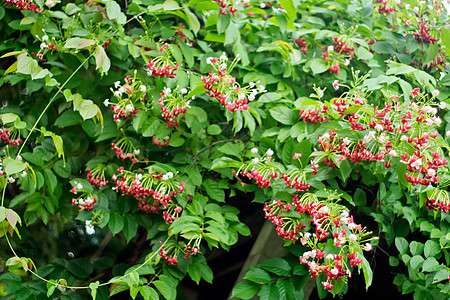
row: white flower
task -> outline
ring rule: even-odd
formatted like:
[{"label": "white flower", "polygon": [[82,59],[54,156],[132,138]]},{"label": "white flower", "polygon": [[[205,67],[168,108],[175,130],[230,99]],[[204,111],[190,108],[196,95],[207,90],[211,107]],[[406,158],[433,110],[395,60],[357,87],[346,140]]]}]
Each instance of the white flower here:
[{"label": "white flower", "polygon": [[356,241],[357,240],[357,236],[354,234],[350,234],[349,239],[351,241]]},{"label": "white flower", "polygon": [[140,150],[139,149],[135,149],[134,151],[134,155],[139,155],[140,154]]},{"label": "white flower", "polygon": [[328,254],[326,257],[327,260],[334,260],[334,255],[332,254]]},{"label": "white flower", "polygon": [[395,0],[395,3],[398,7],[401,3],[401,0]]},{"label": "white flower", "polygon": [[432,119],[428,118],[424,121],[426,121],[426,125],[428,126],[432,126],[434,122],[433,121]]},{"label": "white flower", "polygon": [[220,57],[219,59],[222,60],[228,60],[228,58],[224,52]]},{"label": "white flower", "polygon": [[179,91],[183,94],[187,94],[188,92],[189,91],[185,88],[183,88]]},{"label": "white flower", "polygon": [[364,246],[364,250],[367,251],[371,251],[372,249],[372,245],[370,243],[366,243]]},{"label": "white flower", "polygon": [[253,158],[252,163],[254,164],[258,164],[259,162],[259,158],[255,157],[257,158]]},{"label": "white flower", "polygon": [[256,154],[258,153],[258,148],[254,147],[256,148],[252,148],[251,151],[251,153]]},{"label": "white flower", "polygon": [[405,7],[406,10],[410,9],[410,4],[406,4]]},{"label": "white flower", "polygon": [[348,227],[350,230],[354,230],[356,228],[356,224],[354,223],[350,223],[349,222]]},{"label": "white flower", "polygon": [[336,276],[339,272],[340,271],[336,268],[334,268],[330,270],[330,273]]},{"label": "white flower", "polygon": [[21,155],[18,155],[17,158],[18,161],[22,161],[23,159]]},{"label": "white flower", "polygon": [[44,42],[48,40],[49,39],[48,35],[44,35],[42,38],[43,43]]},{"label": "white flower", "polygon": [[87,199],[85,201],[86,204],[92,204],[94,202],[93,198],[89,197],[87,197]]},{"label": "white flower", "polygon": [[447,137],[450,136],[450,130],[448,131],[446,131],[446,135]]},{"label": "white flower", "polygon": [[40,49],[43,50],[47,47],[47,44],[43,42],[43,43],[40,44]]},{"label": "white flower", "polygon": [[442,123],[442,121],[440,117],[436,117],[438,118],[435,118],[434,123],[438,126],[440,126]]},{"label": "white flower", "polygon": [[76,187],[78,190],[83,189],[83,186],[79,183],[77,183]]},{"label": "white flower", "polygon": [[118,88],[120,85],[120,81],[116,81],[114,84],[115,88]]},{"label": "white flower", "polygon": [[385,134],[381,134],[378,138],[378,142],[382,144],[386,142],[386,138]]},{"label": "white flower", "polygon": [[249,87],[252,88],[256,85],[255,84],[254,82],[249,82]]},{"label": "white flower", "polygon": [[428,168],[427,174],[428,176],[433,177],[436,175],[436,171],[435,170],[430,168],[429,170]]},{"label": "white flower", "polygon": [[139,89],[140,89],[140,91],[145,93],[147,89],[145,85],[141,85]]},{"label": "white flower", "polygon": [[56,5],[56,1],[51,0],[47,0],[45,3],[45,5],[50,8],[51,8]]},{"label": "white flower", "polygon": [[445,109],[446,107],[446,103],[445,102],[441,102],[439,105],[440,110],[441,109]]},{"label": "white flower", "polygon": [[128,113],[129,112],[133,111],[133,106],[131,104],[127,104],[129,105],[126,105],[125,109]]},{"label": "white flower", "polygon": [[261,3],[260,4],[260,8],[264,9],[266,6],[267,5],[263,2]]},{"label": "white flower", "polygon": [[245,94],[244,93],[240,93],[238,96],[238,99],[241,101],[245,99]]},{"label": "white flower", "polygon": [[253,101],[255,99],[255,95],[253,93],[249,95],[248,98],[249,101]]},{"label": "white flower", "polygon": [[418,8],[417,6],[413,8],[413,11],[416,13],[420,12],[419,11],[419,6]]},{"label": "white flower", "polygon": [[95,233],[95,230],[91,220],[87,220],[85,224],[86,232],[89,235],[91,235]]},{"label": "white flower", "polygon": [[343,210],[345,211],[342,211],[341,216],[347,218],[349,216],[349,212],[347,210]]},{"label": "white flower", "polygon": [[265,92],[266,92],[265,87],[263,85],[259,85],[258,88],[258,89],[260,93]]},{"label": "white flower", "polygon": [[24,178],[27,176],[27,172],[25,171],[24,171],[21,173],[21,177]]},{"label": "white flower", "polygon": [[274,150],[268,149],[266,153],[268,157],[269,156],[273,156],[274,152],[272,151]]},{"label": "white flower", "polygon": [[136,173],[135,178],[137,181],[141,181],[143,176],[142,174],[137,174]]},{"label": "white flower", "polygon": [[345,66],[348,66],[350,64],[350,60],[346,59],[344,63]]},{"label": "white flower", "polygon": [[118,90],[114,92],[114,96],[116,97],[120,97],[122,94],[123,93]]},{"label": "white flower", "polygon": [[109,99],[107,99],[103,101],[103,103],[107,108],[109,105]]},{"label": "white flower", "polygon": [[420,1],[419,4],[421,6],[425,5],[426,3],[426,1]]},{"label": "white flower", "polygon": [[416,168],[414,169],[418,169],[422,166],[423,162],[422,164],[422,159],[417,159],[417,160],[412,163],[411,162],[411,167]]},{"label": "white flower", "polygon": [[330,137],[329,133],[326,133],[322,135],[322,138],[325,139],[329,139]]},{"label": "white flower", "polygon": [[219,67],[220,70],[223,70],[227,68],[227,64],[226,63],[222,63]]},{"label": "white flower", "polygon": [[375,125],[375,129],[378,131],[382,131],[383,130],[383,126],[382,125],[378,123],[378,124]]},{"label": "white flower", "polygon": [[171,172],[170,172],[166,173],[166,174],[169,179],[174,177],[174,174]]},{"label": "white flower", "polygon": [[390,150],[388,154],[393,157],[394,157],[398,156],[398,154],[396,150]]},{"label": "white flower", "polygon": [[428,105],[426,106],[424,106],[423,111],[426,113],[431,113],[432,111],[432,107]]},{"label": "white flower", "polygon": [[334,50],[334,46],[330,45],[329,47],[328,45],[327,52],[333,52]]},{"label": "white flower", "polygon": [[350,140],[348,137],[345,137],[343,140],[344,145],[349,145],[351,141]]},{"label": "white flower", "polygon": [[324,214],[329,212],[329,208],[326,206],[324,206],[319,209],[319,213],[323,213]]},{"label": "white flower", "polygon": [[400,139],[402,141],[408,141],[409,139],[407,136],[403,135],[402,135]]}]

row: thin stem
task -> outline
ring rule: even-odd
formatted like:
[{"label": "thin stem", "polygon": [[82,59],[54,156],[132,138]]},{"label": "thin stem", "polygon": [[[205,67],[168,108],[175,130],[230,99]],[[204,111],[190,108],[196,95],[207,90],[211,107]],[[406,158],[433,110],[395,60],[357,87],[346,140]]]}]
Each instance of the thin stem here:
[{"label": "thin stem", "polygon": [[[60,87],[53,97],[51,99],[42,112],[31,129],[27,136],[23,142],[17,154],[16,158],[19,156],[25,145],[28,140],[35,129],[37,125],[43,116],[44,114],[53,102],[55,99],[66,85],[72,78],[83,66],[94,54],[94,53],[90,54],[80,65],[69,77]],[[3,197],[2,200],[3,202]]]}]

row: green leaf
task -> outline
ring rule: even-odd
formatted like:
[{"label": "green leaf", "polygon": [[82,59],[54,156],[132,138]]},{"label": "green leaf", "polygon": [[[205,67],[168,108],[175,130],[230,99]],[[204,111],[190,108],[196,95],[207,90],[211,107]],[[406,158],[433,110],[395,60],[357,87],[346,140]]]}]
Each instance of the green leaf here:
[{"label": "green leaf", "polygon": [[257,266],[272,273],[273,273],[277,275],[284,276],[289,276],[291,272],[291,268],[287,261],[281,258],[272,258],[264,261]]},{"label": "green leaf", "polygon": [[246,274],[245,273],[244,279],[250,280],[257,283],[262,283],[267,284],[265,283],[270,283],[271,281],[270,275],[265,271],[261,269],[256,267],[251,267],[253,268],[250,268]]},{"label": "green leaf", "polygon": [[96,299],[97,291],[98,288],[100,283],[98,282],[100,281],[95,281],[97,282],[91,282],[89,285],[89,287],[91,291],[91,295],[93,299],[94,300]]},{"label": "green leaf", "polygon": [[273,284],[264,284],[261,289],[260,298],[262,300],[267,300],[280,299],[280,296],[278,292],[278,288]]},{"label": "green leaf", "polygon": [[12,228],[15,228],[17,224],[17,223],[21,224],[21,221],[19,216],[16,212],[9,208],[5,210],[5,217],[8,222]]},{"label": "green leaf", "polygon": [[64,46],[64,48],[71,48],[82,49],[90,46],[95,44],[95,41],[91,39],[84,39],[76,37],[75,38],[71,38],[67,40]]},{"label": "green leaf", "polygon": [[138,228],[138,224],[136,221],[133,217],[133,216],[127,214],[125,217],[124,224],[123,233],[127,240],[127,244],[137,233]]},{"label": "green leaf", "polygon": [[364,47],[360,47],[356,49],[356,54],[358,58],[358,59],[363,60],[368,60],[372,58],[373,58],[373,54],[365,48]]},{"label": "green leaf", "polygon": [[2,206],[0,206],[0,223],[4,221],[6,217],[6,208]]},{"label": "green leaf", "polygon": [[218,182],[211,179],[207,179],[203,182],[203,186],[207,193],[209,197],[220,202],[225,202],[225,194],[224,190],[220,187]]},{"label": "green leaf", "polygon": [[438,261],[433,257],[430,257],[426,259],[422,266],[422,271],[425,272],[432,272],[437,270],[440,268],[439,265]]},{"label": "green leaf", "polygon": [[176,10],[180,9],[180,7],[177,1],[173,0],[166,0],[163,4],[163,9],[167,11]]},{"label": "green leaf", "polygon": [[146,285],[142,286],[141,286],[139,290],[140,293],[144,299],[145,300],[159,300],[159,298],[158,294],[155,289],[152,288]]},{"label": "green leaf", "polygon": [[366,288],[366,292],[371,285],[373,280],[373,272],[371,268],[369,263],[364,256],[362,256],[362,260],[361,267],[362,268],[365,280]]},{"label": "green leaf", "polygon": [[217,158],[213,161],[213,162],[210,169],[212,170],[216,169],[225,168],[238,168],[241,166],[241,162],[232,159],[228,157],[222,157],[224,156]]},{"label": "green leaf", "polygon": [[95,57],[96,63],[96,69],[100,69],[100,73],[104,73],[108,72],[109,69],[111,64],[110,65],[110,60],[107,55],[102,45],[97,45]]},{"label": "green leaf", "polygon": [[280,299],[293,299],[294,297],[295,290],[294,286],[291,281],[285,279],[281,279],[281,278],[277,280],[276,285],[277,286],[280,297]]},{"label": "green leaf", "polygon": [[272,117],[279,122],[285,125],[294,125],[298,120],[298,115],[291,109],[289,107],[280,105],[269,109],[269,112]]},{"label": "green leaf", "polygon": [[0,118],[1,118],[2,123],[5,124],[15,122],[18,118],[19,117],[15,114],[11,113],[4,113],[6,114],[1,114]]},{"label": "green leaf", "polygon": [[196,15],[189,10],[188,8],[184,8],[183,10],[189,22],[191,28],[195,35],[199,31],[200,27],[200,23]]},{"label": "green leaf", "polygon": [[311,60],[310,67],[314,75],[315,74],[319,74],[324,72],[328,70],[328,68],[324,60],[319,58],[315,58]]},{"label": "green leaf", "polygon": [[24,162],[16,160],[9,158],[5,158],[3,161],[3,166],[6,173],[8,175],[16,174],[23,171],[26,167],[26,165]]},{"label": "green leaf", "polygon": [[424,254],[426,258],[435,256],[441,252],[441,248],[439,245],[439,244],[432,240],[427,240],[424,247]]},{"label": "green leaf", "polygon": [[57,282],[55,280],[51,280],[49,281],[48,281],[46,285],[47,289],[47,297],[50,298],[50,297],[54,292],[57,286]]},{"label": "green leaf", "polygon": [[59,136],[53,133],[52,136],[51,136],[58,154],[58,157],[63,157],[63,161],[64,159],[63,141],[61,137],[62,136]]},{"label": "green leaf", "polygon": [[17,71],[19,73],[31,75],[32,74],[39,68],[38,63],[37,61],[32,58],[28,56],[19,56],[18,58]]},{"label": "green leaf", "polygon": [[259,286],[258,284],[251,281],[245,281],[238,284],[233,288],[231,298],[236,297],[243,299],[249,299],[253,297],[259,290]]},{"label": "green leaf", "polygon": [[112,0],[108,0],[110,1],[106,2],[106,12],[109,18],[110,19],[112,20],[118,18],[120,14],[121,10],[120,5],[114,1]]},{"label": "green leaf", "polygon": [[409,252],[408,249],[408,243],[406,239],[402,237],[396,237],[395,240],[395,244],[397,248],[401,255],[402,254],[407,254]]},{"label": "green leaf", "polygon": [[81,105],[81,106],[78,111],[84,120],[90,119],[96,116],[99,111],[100,111],[99,107],[90,100],[84,100]]},{"label": "green leaf", "polygon": [[450,29],[447,29],[443,27],[439,30],[441,31],[442,44],[446,46],[445,47],[444,49],[447,53],[447,56],[450,56]]},{"label": "green leaf", "polygon": [[124,220],[122,216],[116,213],[111,213],[110,216],[109,220],[108,225],[110,229],[113,234],[114,235],[121,231],[123,229],[124,225]]},{"label": "green leaf", "polygon": [[230,45],[240,41],[240,33],[236,25],[232,22],[231,21],[226,31],[225,32],[225,38],[224,45]]},{"label": "green leaf", "polygon": [[172,298],[172,289],[168,284],[163,281],[159,280],[153,282],[154,285],[163,296],[164,298],[168,300]]},{"label": "green leaf", "polygon": [[211,135],[219,135],[222,131],[221,127],[219,125],[215,124],[208,126],[207,131],[208,134]]},{"label": "green leaf", "polygon": [[409,263],[412,269],[417,269],[421,266],[420,265],[424,260],[424,258],[423,257],[419,255],[415,255],[410,259]]},{"label": "green leaf", "polygon": [[66,267],[68,271],[77,277],[83,279],[87,278],[93,272],[93,268],[92,264],[88,261],[84,259],[80,258],[76,258],[78,259],[73,259],[67,262],[67,263]]}]

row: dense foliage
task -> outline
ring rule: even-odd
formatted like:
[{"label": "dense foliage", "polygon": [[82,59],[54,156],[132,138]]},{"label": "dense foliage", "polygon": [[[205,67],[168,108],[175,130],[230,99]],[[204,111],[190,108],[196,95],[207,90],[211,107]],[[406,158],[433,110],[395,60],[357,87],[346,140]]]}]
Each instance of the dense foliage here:
[{"label": "dense foliage", "polygon": [[[273,224],[291,255],[284,258],[272,258],[250,268],[244,278],[233,290],[234,297],[249,299],[256,294],[263,299],[303,299],[303,287],[309,275],[316,278],[319,296],[346,294],[351,274],[363,273],[367,289],[373,280],[374,251],[384,251],[397,273],[393,282],[403,294],[413,293],[415,299],[447,299],[450,294],[450,229],[448,184],[450,179],[448,165],[450,126],[449,74],[450,30],[447,7],[441,1],[343,0],[281,0],[272,2],[219,0],[153,0],[107,1],[5,0],[0,7],[1,55],[1,151],[0,260],[0,295],[6,299],[86,298],[105,299],[120,292],[146,299],[180,299],[179,283],[184,277],[212,282],[214,276],[204,257],[220,247],[227,250],[250,231],[239,219],[239,210],[227,203],[232,197],[249,197],[265,206],[261,214]],[[77,235],[97,248],[71,244],[66,234]],[[146,251],[124,257],[116,255],[132,249],[129,245],[144,245]]]}]

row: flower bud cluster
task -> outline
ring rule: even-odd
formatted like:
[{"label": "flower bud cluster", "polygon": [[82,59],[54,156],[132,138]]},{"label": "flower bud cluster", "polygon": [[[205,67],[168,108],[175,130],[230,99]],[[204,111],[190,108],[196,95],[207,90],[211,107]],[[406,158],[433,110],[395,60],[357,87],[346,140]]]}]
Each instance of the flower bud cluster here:
[{"label": "flower bud cluster", "polygon": [[14,6],[20,9],[21,10],[27,10],[34,11],[40,13],[41,13],[45,10],[43,8],[39,9],[36,4],[32,3],[32,1],[30,0],[5,0],[5,4],[9,6]]},{"label": "flower bud cluster", "polygon": [[263,85],[256,86],[256,83],[250,82],[246,87],[240,87],[235,78],[229,74],[236,64],[239,58],[234,59],[228,67],[228,57],[224,54],[219,57],[221,58],[213,57],[208,57],[206,61],[209,64],[214,68],[214,71],[209,71],[208,75],[201,78],[205,89],[208,91],[207,96],[214,98],[231,112],[248,110],[248,102],[255,100],[256,96],[261,93],[266,91]]},{"label": "flower bud cluster", "polygon": [[88,172],[87,178],[90,183],[95,186],[100,187],[106,186],[108,184],[108,180],[107,182],[104,175],[104,168],[96,168],[93,170],[89,169]]},{"label": "flower bud cluster", "polygon": [[173,78],[176,76],[175,72],[179,67],[179,62],[175,63],[171,61],[172,56],[172,52],[167,44],[163,44],[159,50],[160,55],[155,58],[151,58],[147,66],[148,70],[147,72],[149,76],[162,77]]},{"label": "flower bud cluster", "polygon": [[162,139],[156,138],[154,135],[152,138],[152,143],[160,147],[167,146],[168,146],[170,142],[170,138],[167,136]]},{"label": "flower bud cluster", "polygon": [[0,129],[0,138],[6,143],[12,146],[16,146],[20,144],[22,141],[23,140],[19,138],[17,139],[11,139],[11,131],[8,129],[4,127]]},{"label": "flower bud cluster", "polygon": [[395,11],[394,7],[388,5],[388,1],[386,0],[377,0],[376,2],[382,5],[378,6],[378,12],[381,14],[389,14]]},{"label": "flower bud cluster", "polygon": [[[233,175],[237,177],[239,175],[246,177],[251,180],[254,180],[256,184],[260,187],[266,188],[271,186],[273,181],[275,181],[278,177],[279,168],[274,164],[273,157],[274,152],[269,148],[262,158],[257,157],[253,158],[250,163],[242,165],[238,172],[232,171]],[[258,148],[254,148],[250,151],[254,154],[258,153]],[[242,170],[240,169],[245,168]]]},{"label": "flower bud cluster", "polygon": [[[227,15],[230,13],[236,16],[236,12],[239,10],[233,5],[233,2],[228,0],[212,0],[214,1],[218,3],[219,3],[220,9],[219,13],[223,15]],[[226,10],[228,7],[228,13]]]},{"label": "flower bud cluster", "polygon": [[[112,176],[116,186],[113,189],[132,196],[136,198],[139,202],[139,209],[146,212],[152,212],[156,213],[160,210],[160,206],[167,209],[177,195],[184,192],[184,182],[177,183],[174,179],[174,175],[171,171],[165,174],[153,172],[149,173],[137,173],[129,171],[124,171],[122,168],[120,176]],[[182,211],[180,207],[176,206],[173,211],[177,214]],[[167,215],[167,220],[171,220],[170,219]]]},{"label": "flower bud cluster", "polygon": [[115,82],[114,86],[115,90],[111,88],[112,92],[118,101],[116,104],[110,104],[108,99],[103,102],[106,107],[110,105],[114,113],[113,117],[115,121],[119,122],[119,121],[136,115],[140,108],[135,106],[138,101],[142,101],[146,99],[146,93],[147,87],[135,78],[131,78],[131,76],[127,76],[125,79],[125,83],[122,85],[120,81]]},{"label": "flower bud cluster", "polygon": [[82,185],[80,183],[76,183],[76,186],[71,189],[72,194],[77,194],[81,191],[81,195],[76,198],[72,198],[72,203],[73,205],[77,205],[80,211],[84,209],[87,210],[92,210],[94,205],[97,203],[97,198],[92,195],[92,194],[88,193],[84,190]]},{"label": "flower bud cluster", "polygon": [[124,137],[121,139],[116,143],[111,143],[111,148],[115,153],[117,157],[123,160],[130,158],[134,164],[138,161],[136,157],[140,154],[140,150],[135,148],[135,147],[132,143],[127,137]]},{"label": "flower bud cluster", "polygon": [[169,88],[164,88],[158,103],[161,107],[162,116],[167,122],[167,127],[175,127],[175,128],[179,126],[179,119],[182,115],[186,113],[187,109],[190,108],[190,102],[192,101],[185,96],[188,92],[186,88],[184,88],[179,91],[178,88],[173,91]]},{"label": "flower bud cluster", "polygon": [[298,45],[299,46],[300,46],[302,52],[306,54],[308,53],[308,51],[307,46],[308,46],[305,40],[301,38],[296,38],[298,39],[294,40],[294,44]]}]

